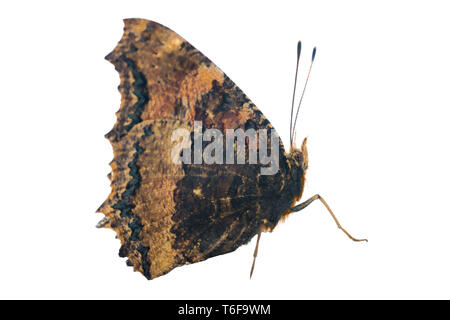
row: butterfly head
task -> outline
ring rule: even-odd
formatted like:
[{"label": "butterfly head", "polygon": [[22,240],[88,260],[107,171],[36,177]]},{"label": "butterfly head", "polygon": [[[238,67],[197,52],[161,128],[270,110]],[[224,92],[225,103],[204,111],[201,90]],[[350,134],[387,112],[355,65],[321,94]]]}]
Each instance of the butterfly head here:
[{"label": "butterfly head", "polygon": [[305,175],[308,168],[308,159],[307,142],[307,138],[305,138],[300,148],[292,146],[289,156],[291,165],[291,172],[292,182],[295,187],[295,201],[297,201],[301,198],[305,181]]}]

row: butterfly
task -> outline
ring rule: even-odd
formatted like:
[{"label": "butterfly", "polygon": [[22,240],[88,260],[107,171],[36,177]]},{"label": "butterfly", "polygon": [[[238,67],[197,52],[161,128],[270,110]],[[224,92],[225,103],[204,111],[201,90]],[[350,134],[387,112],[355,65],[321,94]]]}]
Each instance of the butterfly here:
[{"label": "butterfly", "polygon": [[[119,257],[127,257],[127,264],[150,280],[163,275],[179,266],[199,262],[209,258],[231,252],[246,244],[257,234],[257,240],[251,272],[252,274],[262,231],[271,231],[289,214],[303,209],[315,200],[320,200],[326,206],[338,225],[352,240],[359,241],[342,228],[324,199],[317,195],[296,206],[302,196],[308,161],[306,138],[299,148],[295,147],[293,136],[295,125],[292,125],[294,100],[291,111],[290,149],[287,153],[282,143],[272,144],[277,136],[271,123],[240,89],[209,59],[176,33],[158,23],[142,19],[125,19],[123,36],[113,51],[106,56],[120,75],[121,104],[117,114],[117,121],[106,137],[113,146],[114,157],[110,164],[111,193],[98,210],[106,216],[96,226],[114,229],[121,242]],[[261,151],[261,143],[241,152],[245,163],[216,161],[211,163],[190,161],[180,162],[174,161],[174,149],[179,141],[173,138],[176,130],[184,130],[192,138],[212,130],[216,134],[224,134],[229,130],[269,130],[276,135],[267,138],[266,151],[278,155],[274,174],[262,174],[263,163],[249,164],[250,151]],[[188,141],[176,154],[191,151],[195,154],[195,147],[207,147],[204,136],[198,144]],[[231,150],[239,153],[236,140],[231,143]],[[299,42],[297,56],[297,71],[301,48]],[[218,158],[217,148],[213,157]]]}]

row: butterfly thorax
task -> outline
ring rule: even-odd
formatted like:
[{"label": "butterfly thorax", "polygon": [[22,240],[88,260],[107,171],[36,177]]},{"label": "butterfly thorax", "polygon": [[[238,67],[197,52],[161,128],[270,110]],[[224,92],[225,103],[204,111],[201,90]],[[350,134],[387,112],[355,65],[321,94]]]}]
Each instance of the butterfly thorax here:
[{"label": "butterfly thorax", "polygon": [[286,217],[291,213],[290,207],[291,208],[301,199],[304,188],[306,171],[308,167],[308,154],[306,145],[307,139],[305,138],[300,148],[292,147],[290,153],[286,154],[286,158],[288,166],[285,168],[284,185],[279,195],[280,201],[276,211],[270,218],[266,220],[264,226],[266,231],[272,231],[278,223],[283,222]]}]

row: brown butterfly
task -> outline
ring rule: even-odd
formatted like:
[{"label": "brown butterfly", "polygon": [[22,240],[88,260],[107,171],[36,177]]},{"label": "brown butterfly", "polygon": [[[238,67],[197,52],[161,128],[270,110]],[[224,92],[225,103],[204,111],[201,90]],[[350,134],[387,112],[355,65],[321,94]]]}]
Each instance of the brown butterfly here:
[{"label": "brown butterfly", "polygon": [[[155,22],[142,19],[126,19],[123,36],[116,48],[105,58],[113,64],[120,75],[121,104],[114,127],[106,136],[113,146],[114,155],[110,177],[112,190],[108,198],[97,210],[106,216],[97,226],[114,229],[122,244],[118,255],[129,258],[126,263],[149,279],[161,276],[178,266],[198,262],[219,255],[232,252],[258,235],[254,256],[256,258],[261,231],[272,231],[279,222],[290,213],[301,210],[317,199],[321,200],[333,217],[336,223],[352,240],[363,241],[352,237],[341,226],[325,201],[318,194],[295,207],[302,195],[308,159],[305,139],[300,149],[294,146],[293,137],[296,120],[292,126],[294,99],[291,111],[290,152],[286,153],[281,142],[274,148],[271,143],[266,144],[269,152],[279,151],[276,174],[261,174],[262,164],[249,164],[250,147],[245,153],[245,163],[177,163],[173,161],[173,151],[178,142],[173,140],[174,131],[182,129],[195,136],[195,124],[201,122],[200,133],[212,128],[225,135],[226,129],[258,130],[265,129],[274,130],[271,124],[239,88],[211,61],[175,32]],[[191,142],[183,151],[195,150]],[[298,43],[297,70],[301,47]],[[253,150],[260,151],[262,145],[256,145]],[[233,150],[238,150],[233,139]]]}]

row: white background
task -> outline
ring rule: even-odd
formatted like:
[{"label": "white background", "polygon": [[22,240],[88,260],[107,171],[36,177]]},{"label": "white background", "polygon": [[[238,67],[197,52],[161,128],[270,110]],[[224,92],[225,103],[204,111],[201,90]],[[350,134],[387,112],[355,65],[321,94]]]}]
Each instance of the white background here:
[{"label": "white background", "polygon": [[[450,298],[449,134],[450,98],[449,92],[450,58],[448,6],[445,1],[225,1],[165,1],[131,2],[2,2],[0,9],[1,48],[0,53],[1,120],[0,131],[0,298],[141,298],[150,299],[223,298],[273,299],[357,298]],[[270,120],[286,143],[289,136],[289,110],[293,84],[297,39],[304,42],[301,75],[305,75],[313,45],[319,49],[300,116],[298,139],[309,136],[310,168],[304,197],[319,193],[328,201],[344,227],[356,236],[369,237],[369,243],[354,243],[338,230],[323,206],[316,202],[306,210],[292,216],[272,233],[263,234],[254,277],[250,282],[248,277],[255,240],[234,252],[193,265],[177,268],[165,276],[149,281],[125,265],[125,260],[118,257],[119,242],[111,230],[97,230],[94,225],[103,216],[94,212],[109,193],[108,164],[112,157],[112,149],[104,135],[113,125],[120,102],[118,73],[103,57],[115,47],[122,34],[122,18],[143,17],[164,24],[181,35],[223,69]]]}]

